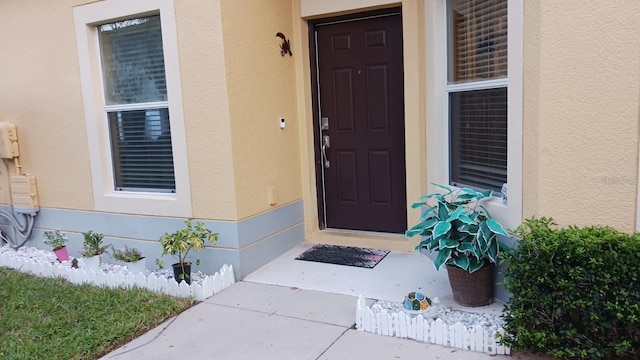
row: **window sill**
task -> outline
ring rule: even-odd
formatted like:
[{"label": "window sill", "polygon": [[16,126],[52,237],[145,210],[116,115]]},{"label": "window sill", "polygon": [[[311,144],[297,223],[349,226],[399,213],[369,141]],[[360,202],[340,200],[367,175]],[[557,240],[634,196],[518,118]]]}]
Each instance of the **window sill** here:
[{"label": "window sill", "polygon": [[95,206],[98,211],[147,215],[179,217],[191,217],[191,212],[190,203],[187,199],[181,198],[175,194],[149,193],[119,192],[111,192],[103,195],[104,196],[97,197]]}]

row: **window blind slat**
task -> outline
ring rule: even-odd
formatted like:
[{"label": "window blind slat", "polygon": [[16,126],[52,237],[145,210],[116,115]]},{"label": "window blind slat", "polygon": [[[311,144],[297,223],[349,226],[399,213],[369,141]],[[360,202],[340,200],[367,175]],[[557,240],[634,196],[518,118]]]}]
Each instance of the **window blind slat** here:
[{"label": "window blind slat", "polygon": [[450,141],[451,147],[450,180],[455,185],[462,185],[485,189],[491,189],[499,192],[502,186],[507,180],[507,89],[503,88],[455,92],[449,93],[450,115]]},{"label": "window blind slat", "polygon": [[167,100],[162,39],[160,28],[160,16],[150,16],[150,17],[127,20],[103,25],[99,27],[99,37],[103,70],[105,101],[106,105],[140,103]]},{"label": "window blind slat", "polygon": [[453,83],[475,80],[498,78],[507,76],[507,2],[503,0],[451,0],[449,4],[450,14],[450,64],[449,81]]},{"label": "window blind slat", "polygon": [[141,189],[150,189],[171,192],[175,191],[175,181],[168,109],[162,108],[158,109],[119,111],[108,113],[113,159],[114,176],[116,189],[124,190]]}]

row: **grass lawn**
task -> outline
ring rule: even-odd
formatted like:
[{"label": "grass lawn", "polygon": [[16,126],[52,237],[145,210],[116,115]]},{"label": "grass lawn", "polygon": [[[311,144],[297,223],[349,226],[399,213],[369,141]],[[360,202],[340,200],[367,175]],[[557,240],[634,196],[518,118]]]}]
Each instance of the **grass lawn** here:
[{"label": "grass lawn", "polygon": [[40,278],[8,269],[0,267],[0,359],[96,359],[193,305],[193,300],[176,298],[139,289],[112,289],[95,287],[88,285],[73,285],[61,279]]}]

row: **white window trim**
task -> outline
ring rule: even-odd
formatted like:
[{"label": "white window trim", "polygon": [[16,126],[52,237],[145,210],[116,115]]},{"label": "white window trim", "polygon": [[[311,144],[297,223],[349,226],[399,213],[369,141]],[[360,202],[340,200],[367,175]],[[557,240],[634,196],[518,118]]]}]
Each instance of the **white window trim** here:
[{"label": "white window trim", "polygon": [[[73,8],[80,68],[80,77],[82,90],[92,178],[95,209],[99,211],[165,216],[190,217],[192,213],[188,163],[183,115],[174,7],[172,0],[106,0]],[[106,117],[103,85],[96,25],[110,21],[159,13],[161,20],[166,78],[176,189],[176,194],[114,191],[111,151],[108,135],[108,123]]]},{"label": "white window trim", "polygon": [[[447,76],[447,47],[446,0],[428,0],[425,4],[426,57],[427,111],[427,177],[429,193],[436,190],[431,183],[449,184],[449,125],[448,92],[456,88],[456,85],[448,85]],[[508,78],[506,79],[508,103],[507,119],[508,123],[507,168],[508,190],[508,205],[503,204],[500,198],[489,199],[486,204],[492,216],[508,228],[513,229],[522,223],[522,160],[523,79],[523,0],[508,0]],[[477,89],[505,85],[505,79],[495,79],[476,83]]]}]

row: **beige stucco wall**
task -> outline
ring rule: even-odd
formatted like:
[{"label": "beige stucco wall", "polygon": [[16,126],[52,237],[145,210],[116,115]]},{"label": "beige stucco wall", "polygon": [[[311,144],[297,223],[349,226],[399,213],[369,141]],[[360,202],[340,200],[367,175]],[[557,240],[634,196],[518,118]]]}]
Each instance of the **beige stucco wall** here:
[{"label": "beige stucco wall", "polygon": [[[405,116],[407,187],[407,199],[408,205],[413,203],[417,198],[426,192],[426,180],[427,176],[426,167],[426,94],[425,73],[427,64],[425,62],[425,30],[424,3],[420,1],[402,1],[403,19],[405,90]],[[408,227],[417,223],[421,210],[408,208]]]},{"label": "beige stucco wall", "polygon": [[333,15],[353,12],[355,10],[361,11],[366,9],[367,10],[379,7],[387,7],[391,4],[400,5],[401,1],[377,0],[326,0],[322,1],[312,0],[300,0],[300,15],[305,18],[322,17],[329,14]]},{"label": "beige stucco wall", "polygon": [[[93,208],[93,203],[87,141],[83,111],[73,19],[70,5],[63,1],[36,0],[32,1],[5,0],[0,2],[0,108],[0,120],[7,120],[16,124],[18,131],[21,163],[24,171],[36,175],[41,206],[48,207],[89,210]],[[1,179],[3,198],[7,196],[4,175]]]},{"label": "beige stucco wall", "polygon": [[[193,216],[206,219],[237,220],[274,208],[268,201],[268,188],[276,187],[277,207],[302,198],[296,107],[295,72],[293,58],[280,57],[276,32],[292,35],[291,1],[265,2],[202,0],[175,3],[175,12],[183,107],[187,145]],[[0,80],[0,120],[10,120],[18,126],[24,170],[37,175],[41,207],[94,210],[91,178],[72,8],[91,1],[77,0],[62,2],[38,1],[24,2],[9,0],[0,2],[0,30],[4,35],[0,44]],[[4,185],[0,185],[0,202],[8,196]],[[288,125],[282,131],[277,121],[284,116]],[[4,184],[3,171],[0,166],[0,184]],[[5,34],[21,34],[12,37]]]},{"label": "beige stucco wall", "polygon": [[[291,38],[293,34],[292,2],[288,0],[268,1],[256,0],[250,1],[222,0],[221,5],[225,65],[231,123],[231,132],[238,218],[241,219],[302,198],[299,142],[298,135],[299,118],[296,109],[298,98],[295,79],[295,58],[303,55],[295,48],[293,57],[280,55],[280,40],[274,36],[279,31]],[[278,203],[270,206],[268,193],[271,187],[275,188]],[[286,127],[282,130],[279,125],[279,117],[285,117]]]},{"label": "beige stucco wall", "polygon": [[[76,0],[65,2],[37,1],[24,2],[10,0],[0,2],[0,30],[2,34],[0,64],[0,120],[8,120],[17,124],[23,169],[37,177],[40,205],[44,207],[89,210],[94,210],[89,159],[72,8],[91,1]],[[230,120],[228,106],[219,1],[176,2],[176,17],[185,122],[192,193],[193,216],[208,219],[233,220],[238,219],[231,151]],[[0,186],[1,200],[8,197],[5,186]],[[0,167],[0,183],[5,184],[3,173]]]},{"label": "beige stucco wall", "polygon": [[[396,5],[401,2],[381,0],[320,1],[310,0],[247,1],[225,0],[175,1],[180,69],[192,195],[193,216],[210,219],[237,220],[274,208],[268,202],[268,188],[276,187],[279,206],[304,198],[307,238],[311,239],[318,234],[307,25],[306,19]],[[608,224],[629,232],[635,228],[638,160],[640,73],[640,2],[618,0],[607,2],[564,0],[525,1],[524,27],[523,194],[523,215],[553,216],[560,224]],[[91,1],[0,0],[0,105],[0,120],[10,120],[18,126],[23,171],[36,174],[41,207],[93,210],[91,178],[72,12],[72,6]],[[425,42],[423,1],[419,0],[402,0],[404,29],[405,107],[407,142],[407,181],[409,202],[424,192],[426,182],[425,137],[425,70]],[[276,35],[279,30],[291,38],[294,57],[280,57]],[[3,171],[0,165],[0,202],[7,199]],[[288,126],[280,130],[277,119],[283,116]],[[415,210],[408,215],[409,225],[415,221]]]},{"label": "beige stucco wall", "polygon": [[236,190],[231,143],[231,120],[230,115],[224,52],[220,0],[203,0],[201,1],[175,1],[175,7],[183,106],[190,174],[193,216],[198,218],[228,220],[236,220],[238,216],[238,207],[236,201]]},{"label": "beige stucco wall", "polygon": [[632,231],[635,227],[635,218],[638,165],[638,131],[640,86],[640,2],[619,0],[613,1],[548,1],[525,1],[524,40],[523,216],[552,216],[562,225],[607,224],[625,231]]}]

